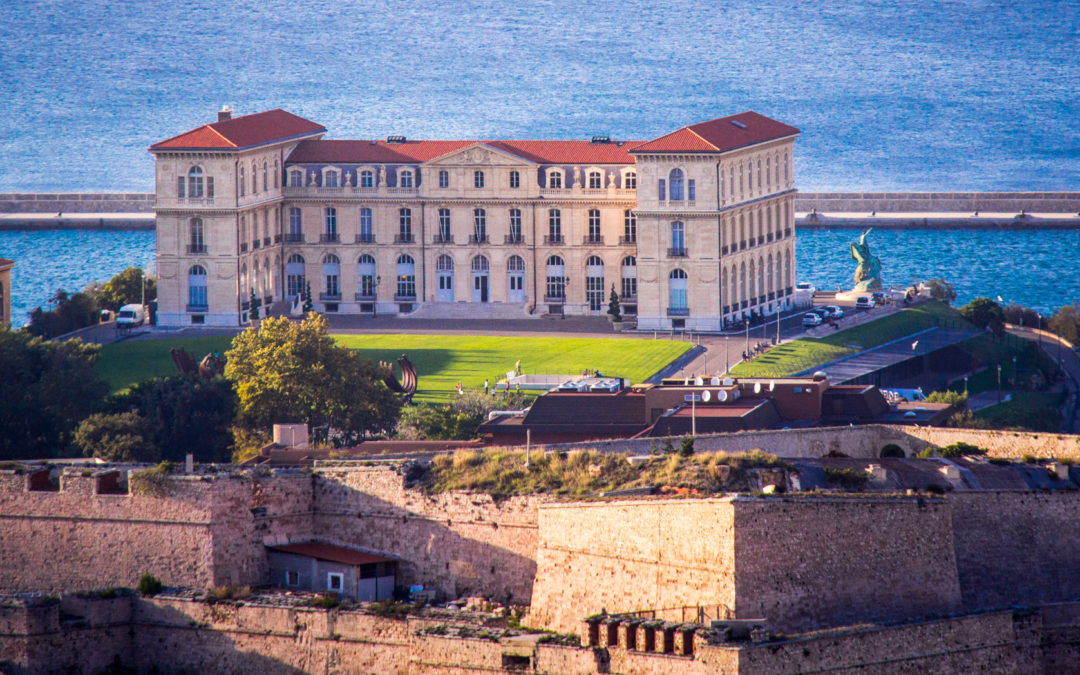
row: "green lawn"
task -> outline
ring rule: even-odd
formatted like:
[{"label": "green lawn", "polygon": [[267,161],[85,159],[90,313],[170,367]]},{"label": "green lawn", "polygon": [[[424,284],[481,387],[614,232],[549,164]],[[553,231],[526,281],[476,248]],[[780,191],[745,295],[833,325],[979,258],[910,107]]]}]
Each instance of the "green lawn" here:
[{"label": "green lawn", "polygon": [[935,300],[913,308],[907,309],[855,327],[838,331],[821,338],[804,338],[787,342],[763,354],[751,362],[737,364],[731,371],[735,376],[750,377],[780,377],[797,373],[859,351],[871,348],[934,326],[953,328],[964,327],[971,328],[970,324],[963,320],[958,311]]},{"label": "green lawn", "polygon": [[[334,335],[338,342],[359,352],[365,359],[395,361],[403,352],[416,364],[419,378],[418,402],[441,400],[452,395],[459,380],[465,388],[481,388],[486,377],[493,383],[520,360],[525,374],[578,374],[585,368],[627,378],[634,383],[643,381],[691,347],[690,343],[664,340],[512,337],[437,335],[380,334],[376,335]],[[231,339],[227,337],[203,337],[121,342],[104,346],[96,368],[116,392],[146,378],[175,373],[168,349],[182,346],[198,360],[211,351],[225,352]]]}]

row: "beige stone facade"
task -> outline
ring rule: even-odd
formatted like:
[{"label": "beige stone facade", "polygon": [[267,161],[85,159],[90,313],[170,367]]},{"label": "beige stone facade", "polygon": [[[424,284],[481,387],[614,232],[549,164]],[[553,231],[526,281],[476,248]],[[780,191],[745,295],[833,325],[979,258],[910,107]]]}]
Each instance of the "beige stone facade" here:
[{"label": "beige stone facade", "polygon": [[799,130],[750,112],[687,127],[654,141],[410,141],[396,136],[383,141],[323,141],[324,128],[280,110],[237,118],[228,117],[155,145],[159,321],[163,325],[235,325],[248,319],[252,297],[260,312],[294,310],[307,287],[319,312],[406,315],[424,307],[424,316],[513,317],[604,314],[613,287],[628,314],[638,314],[640,328],[715,330],[752,313],[769,314],[790,305],[794,266],[792,145]]}]

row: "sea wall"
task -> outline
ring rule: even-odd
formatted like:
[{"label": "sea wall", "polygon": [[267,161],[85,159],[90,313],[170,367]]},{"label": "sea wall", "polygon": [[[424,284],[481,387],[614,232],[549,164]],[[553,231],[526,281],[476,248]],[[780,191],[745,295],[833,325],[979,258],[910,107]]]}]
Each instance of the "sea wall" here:
[{"label": "sea wall", "polygon": [[0,193],[0,214],[19,213],[30,213],[53,214],[70,212],[75,213],[152,213],[156,196],[152,193]]},{"label": "sea wall", "polygon": [[795,211],[808,213],[816,210],[821,213],[838,212],[912,212],[935,213],[962,212],[1006,212],[1018,214],[1022,211],[1041,213],[1058,213],[1075,215],[1080,212],[1080,192],[841,192],[831,193],[799,193],[795,200]]}]

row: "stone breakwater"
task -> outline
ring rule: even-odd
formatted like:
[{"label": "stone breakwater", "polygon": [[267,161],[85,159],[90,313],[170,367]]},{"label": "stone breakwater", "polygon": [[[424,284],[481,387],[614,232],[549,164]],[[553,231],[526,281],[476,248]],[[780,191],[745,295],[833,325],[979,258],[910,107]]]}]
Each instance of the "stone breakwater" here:
[{"label": "stone breakwater", "polygon": [[862,228],[870,226],[887,229],[1080,229],[1080,192],[953,192],[901,193],[867,192],[863,193],[803,193],[796,198],[797,226],[801,228]]}]

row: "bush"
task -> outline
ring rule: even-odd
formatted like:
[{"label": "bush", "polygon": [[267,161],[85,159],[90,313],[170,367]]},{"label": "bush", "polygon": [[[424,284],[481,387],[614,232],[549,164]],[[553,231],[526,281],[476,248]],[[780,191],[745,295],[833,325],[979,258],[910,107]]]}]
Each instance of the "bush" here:
[{"label": "bush", "polygon": [[961,315],[972,324],[979,328],[988,329],[998,336],[1003,335],[1005,330],[1005,316],[1001,306],[989,298],[981,297],[975,299],[960,309]]},{"label": "bush", "polygon": [[40,306],[31,311],[31,322],[26,329],[31,335],[48,339],[99,323],[99,311],[95,298],[90,294],[79,292],[69,296],[62,288],[49,302],[56,306],[53,310],[43,311]]},{"label": "bush", "polygon": [[935,391],[926,396],[926,401],[934,403],[946,403],[950,405],[961,406],[967,406],[968,395],[962,392],[958,392],[947,390],[945,391]]},{"label": "bush", "polygon": [[955,458],[972,455],[986,455],[986,450],[965,442],[960,441],[942,447],[939,452],[939,456],[945,458]]},{"label": "bush", "polygon": [[507,396],[494,396],[478,391],[466,391],[445,404],[419,404],[404,408],[398,423],[397,437],[408,440],[468,440],[476,437],[478,427],[493,409],[516,410],[525,408],[527,400],[525,394],[519,391],[509,392]]},{"label": "bush", "polygon": [[388,599],[368,605],[365,609],[370,614],[384,618],[403,620],[411,614],[418,613],[423,603],[410,603],[402,602],[391,599]]},{"label": "bush", "polygon": [[135,412],[125,412],[110,414],[94,414],[84,419],[77,428],[74,435],[74,444],[85,456],[113,462],[152,462],[160,459],[160,453],[149,439],[149,427],[145,420]]},{"label": "bush", "polygon": [[329,610],[338,607],[340,604],[340,600],[334,595],[321,595],[307,600],[301,605],[303,606],[320,608]]},{"label": "bush", "polygon": [[219,602],[236,601],[248,598],[252,595],[252,589],[247,586],[228,585],[224,586],[215,587],[207,591],[204,597],[205,601],[211,604]]},{"label": "bush", "polygon": [[153,596],[159,594],[163,588],[162,582],[151,574],[147,573],[140,576],[137,586],[137,591],[144,596]]},{"label": "bush", "polygon": [[869,479],[869,474],[865,471],[850,469],[838,469],[826,467],[824,471],[826,478],[829,482],[838,486],[846,490],[859,491],[865,486]]},{"label": "bush", "polygon": [[131,473],[131,493],[147,496],[161,497],[167,494],[169,486],[168,479],[174,468],[173,464],[166,460],[154,467]]},{"label": "bush", "polygon": [[683,439],[679,451],[679,455],[685,457],[691,457],[694,453],[694,438],[688,436]]}]

